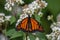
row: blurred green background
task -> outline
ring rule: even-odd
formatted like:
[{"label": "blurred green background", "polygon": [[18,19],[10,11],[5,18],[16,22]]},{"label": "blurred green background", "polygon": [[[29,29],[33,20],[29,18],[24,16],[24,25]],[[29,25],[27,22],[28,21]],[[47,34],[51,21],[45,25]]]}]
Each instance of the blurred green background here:
[{"label": "blurred green background", "polygon": [[[48,5],[45,9],[44,8],[42,12],[44,13],[43,17],[41,19],[42,23],[41,23],[44,28],[45,32],[46,33],[50,33],[51,31],[50,26],[52,22],[47,20],[47,16],[52,14],[54,17],[54,21],[56,21],[57,14],[58,15],[60,12],[60,0],[45,0],[48,4]],[[5,0],[0,0],[0,13],[5,13],[5,15],[10,15],[12,13],[7,11],[4,9],[5,2],[6,4]],[[28,3],[32,0],[23,0],[27,2],[25,3]],[[15,25],[14,23],[11,27],[11,28],[16,26],[13,25]],[[16,40],[15,38],[14,40]]]}]

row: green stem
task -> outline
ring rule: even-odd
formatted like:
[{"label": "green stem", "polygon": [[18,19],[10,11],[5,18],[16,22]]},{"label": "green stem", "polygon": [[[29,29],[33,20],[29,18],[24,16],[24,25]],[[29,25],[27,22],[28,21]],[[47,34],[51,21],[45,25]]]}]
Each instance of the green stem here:
[{"label": "green stem", "polygon": [[26,40],[29,40],[27,39],[28,33],[28,31],[26,34]]},{"label": "green stem", "polygon": [[2,24],[0,22],[0,33],[2,33]]},{"label": "green stem", "polygon": [[5,36],[8,36],[6,34],[8,23],[8,21],[6,21],[5,30],[4,34],[5,32]]}]

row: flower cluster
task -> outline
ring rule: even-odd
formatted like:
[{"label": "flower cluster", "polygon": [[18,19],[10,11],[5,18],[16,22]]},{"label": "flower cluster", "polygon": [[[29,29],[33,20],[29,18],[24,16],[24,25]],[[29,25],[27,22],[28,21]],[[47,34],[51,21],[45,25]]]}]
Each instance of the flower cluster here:
[{"label": "flower cluster", "polygon": [[4,22],[4,18],[5,14],[1,13],[0,14],[0,23]]},{"label": "flower cluster", "polygon": [[49,15],[47,18],[48,20],[52,20],[53,19],[53,15]]},{"label": "flower cluster", "polygon": [[58,23],[54,23],[51,25],[52,33],[50,34],[45,35],[47,36],[48,40],[60,40],[60,22],[56,22]]},{"label": "flower cluster", "polygon": [[12,16],[5,16],[5,20],[9,21],[11,17]]},{"label": "flower cluster", "polygon": [[6,0],[7,3],[6,3],[4,8],[8,11],[12,11],[12,9],[15,4],[15,3],[19,4],[17,3],[22,4],[25,2],[21,0]]},{"label": "flower cluster", "polygon": [[25,8],[23,10],[24,13],[27,13],[32,14],[37,13],[42,9],[46,7],[47,7],[47,3],[45,1],[41,0],[42,1],[36,0],[34,1],[28,5],[25,5]]},{"label": "flower cluster", "polygon": [[11,11],[12,10],[12,6],[14,6],[14,0],[13,1],[11,0],[6,0],[7,3],[6,3],[4,8],[8,11]]},{"label": "flower cluster", "polygon": [[29,16],[27,14],[31,15],[30,16],[30,17],[35,13],[36,13],[40,16],[44,15],[43,14],[41,11],[41,9],[45,8],[47,5],[47,3],[45,1],[41,0],[42,1],[38,0],[36,0],[31,3],[27,5],[25,5],[22,7],[23,9],[22,8],[23,14],[20,15],[20,19],[17,21],[16,26],[25,18]]},{"label": "flower cluster", "polygon": [[5,16],[5,14],[4,13],[0,13],[0,23],[2,23],[6,20],[9,21],[11,17],[12,16]]},{"label": "flower cluster", "polygon": [[16,3],[20,4],[24,4],[24,1],[22,0],[15,0]]}]

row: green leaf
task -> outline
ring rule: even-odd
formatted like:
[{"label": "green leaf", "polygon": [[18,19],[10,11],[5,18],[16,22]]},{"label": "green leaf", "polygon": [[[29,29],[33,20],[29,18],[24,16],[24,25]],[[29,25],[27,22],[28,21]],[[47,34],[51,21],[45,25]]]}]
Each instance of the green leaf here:
[{"label": "green leaf", "polygon": [[16,30],[15,29],[11,29],[7,31],[6,34],[8,36],[12,36],[12,34],[16,33]]},{"label": "green leaf", "polygon": [[17,15],[16,19],[19,19],[21,14],[22,13],[18,13],[15,15]]},{"label": "green leaf", "polygon": [[18,31],[20,32],[17,32],[13,34],[12,35],[10,39],[17,38],[18,37],[22,37],[24,35],[22,31]]},{"label": "green leaf", "polygon": [[6,35],[10,37],[10,39],[11,39],[23,36],[25,34],[21,31],[17,31],[14,29],[10,29],[10,30],[6,32]]},{"label": "green leaf", "polygon": [[46,34],[40,33],[42,32],[37,32],[36,34],[37,38],[38,36],[40,40],[47,40],[47,39],[45,35]]},{"label": "green leaf", "polygon": [[40,20],[40,16],[39,16],[36,14],[34,14],[36,20],[40,23],[41,21]]},{"label": "green leaf", "polygon": [[10,20],[10,23],[13,24],[16,20],[16,19],[13,15]]},{"label": "green leaf", "polygon": [[26,34],[24,32],[23,39],[24,40],[25,40],[26,36]]},{"label": "green leaf", "polygon": [[30,34],[29,35],[30,40],[35,40],[36,38],[34,35]]}]

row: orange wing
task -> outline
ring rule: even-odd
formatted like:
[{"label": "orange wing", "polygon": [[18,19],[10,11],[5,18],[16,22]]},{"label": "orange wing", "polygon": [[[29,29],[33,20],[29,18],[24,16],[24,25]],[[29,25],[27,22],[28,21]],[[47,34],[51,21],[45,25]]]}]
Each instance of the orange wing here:
[{"label": "orange wing", "polygon": [[37,21],[32,18],[31,18],[32,30],[35,31],[33,30],[39,31],[43,31],[43,27],[42,29],[41,25],[39,25]]},{"label": "orange wing", "polygon": [[17,30],[24,29],[22,30],[26,30],[27,22],[28,22],[28,18],[24,18],[26,19],[23,19],[21,23],[17,26]]},{"label": "orange wing", "polygon": [[[21,23],[17,26],[17,30],[21,30],[21,29],[28,32],[29,30],[29,32],[36,31],[43,31],[43,28],[39,25],[37,21],[32,18],[30,18],[29,22],[30,20],[30,24],[28,22],[28,18],[24,18],[26,19],[23,19]],[[30,27],[32,28],[29,28],[28,24],[32,26]]]}]

